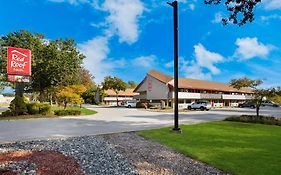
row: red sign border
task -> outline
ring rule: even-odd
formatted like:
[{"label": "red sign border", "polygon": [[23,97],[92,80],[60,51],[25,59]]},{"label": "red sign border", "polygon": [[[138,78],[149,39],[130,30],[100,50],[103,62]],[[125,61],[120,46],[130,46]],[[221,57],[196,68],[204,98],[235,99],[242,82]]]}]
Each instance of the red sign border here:
[{"label": "red sign border", "polygon": [[[32,57],[31,59],[32,55],[30,54],[32,54],[31,50],[27,49],[14,47],[8,46],[7,49],[7,74],[10,75],[16,75],[27,76],[31,76],[32,72],[30,71],[32,71],[31,66],[32,68]],[[28,59],[28,60],[30,64],[29,69],[29,73],[27,74],[21,74],[9,73],[8,70],[9,65],[8,64],[9,53],[8,50],[10,49],[18,49],[27,50],[29,52],[30,56]]]}]

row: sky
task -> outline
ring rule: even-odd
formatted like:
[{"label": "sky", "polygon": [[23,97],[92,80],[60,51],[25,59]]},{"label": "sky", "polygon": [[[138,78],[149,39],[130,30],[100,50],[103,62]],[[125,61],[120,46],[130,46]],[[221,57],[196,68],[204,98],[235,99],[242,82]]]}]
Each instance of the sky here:
[{"label": "sky", "polygon": [[[85,55],[84,65],[93,75],[97,83],[102,82],[104,77],[109,75],[119,77],[126,81],[132,80],[138,83],[145,77],[146,73],[152,69],[156,69],[166,74],[173,75],[173,9],[161,0],[12,0],[0,0],[0,36],[23,29],[33,32],[44,34],[47,39],[72,38],[76,41],[78,49]],[[220,20],[229,14],[223,5],[205,5],[203,0],[179,0],[179,76],[183,77],[227,83],[233,78],[249,77],[253,79],[263,79],[265,87],[281,86],[280,68],[281,62],[281,0],[264,0],[255,8],[255,21],[241,27],[231,24],[223,26]]]}]

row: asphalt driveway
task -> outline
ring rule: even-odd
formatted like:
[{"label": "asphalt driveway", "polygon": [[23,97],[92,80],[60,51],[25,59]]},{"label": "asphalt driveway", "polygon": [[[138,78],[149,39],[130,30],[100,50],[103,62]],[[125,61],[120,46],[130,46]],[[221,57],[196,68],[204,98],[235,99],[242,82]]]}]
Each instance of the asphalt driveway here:
[{"label": "asphalt driveway", "polygon": [[[161,127],[171,125],[173,124],[173,113],[151,112],[144,110],[121,108],[100,107],[92,106],[86,106],[99,112],[95,115],[89,116],[69,117],[50,119],[15,120],[13,121],[0,121],[0,143],[7,142],[44,139],[51,138],[60,138],[76,136],[92,135],[130,131],[141,130]],[[180,114],[180,123],[190,124],[217,120],[221,120],[230,115],[254,114],[256,110],[250,109],[216,109],[209,111],[193,111]],[[281,108],[264,108],[260,111],[262,115],[272,115],[277,117],[281,117]]]}]

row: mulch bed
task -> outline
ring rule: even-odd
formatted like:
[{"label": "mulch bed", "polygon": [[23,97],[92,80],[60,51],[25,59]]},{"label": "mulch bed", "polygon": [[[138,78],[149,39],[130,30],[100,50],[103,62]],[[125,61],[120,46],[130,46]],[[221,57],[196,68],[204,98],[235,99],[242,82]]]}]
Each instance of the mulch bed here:
[{"label": "mulch bed", "polygon": [[[83,173],[80,168],[80,167],[76,161],[72,158],[64,155],[58,152],[52,151],[14,151],[12,152],[1,153],[0,156],[0,164],[3,163],[16,162],[25,161],[29,163],[33,163],[37,166],[36,171],[37,174],[44,175],[60,175],[65,174],[74,175],[83,175]],[[6,169],[7,170],[2,170],[2,173],[0,170],[0,174],[7,175],[13,175],[18,174],[12,170]]]}]

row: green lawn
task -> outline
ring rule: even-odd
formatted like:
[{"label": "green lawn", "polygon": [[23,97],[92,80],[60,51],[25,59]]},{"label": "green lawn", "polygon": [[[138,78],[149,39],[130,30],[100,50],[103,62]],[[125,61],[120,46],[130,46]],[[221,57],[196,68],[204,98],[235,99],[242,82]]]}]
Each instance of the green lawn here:
[{"label": "green lawn", "polygon": [[[48,115],[42,115],[39,114],[35,115],[25,115],[19,116],[13,117],[15,116],[7,117],[0,117],[0,120],[19,120],[28,119],[45,118],[55,118],[66,117],[64,116],[57,116],[52,114]],[[97,113],[96,111],[92,110],[82,107],[83,108],[77,107],[67,107],[67,109],[77,110],[81,110],[81,115],[92,115]],[[63,110],[64,108],[62,107],[52,106],[52,111],[57,110]],[[2,112],[4,111],[0,111],[0,113]]]},{"label": "green lawn", "polygon": [[[81,110],[81,115],[92,115],[98,113],[96,111],[92,110],[82,107],[83,108],[77,107],[68,107],[65,109],[74,110]],[[53,112],[55,110],[63,110],[64,108],[63,107],[53,106],[52,107]]]},{"label": "green lawn", "polygon": [[271,126],[267,125],[232,122],[220,121],[222,122],[215,122],[192,125],[184,125],[180,127],[184,130],[182,134],[175,134],[169,131],[170,128],[166,128],[137,132],[141,135],[147,138],[157,141],[193,158],[200,160],[232,174],[247,175],[276,175],[281,173],[281,126]]}]

